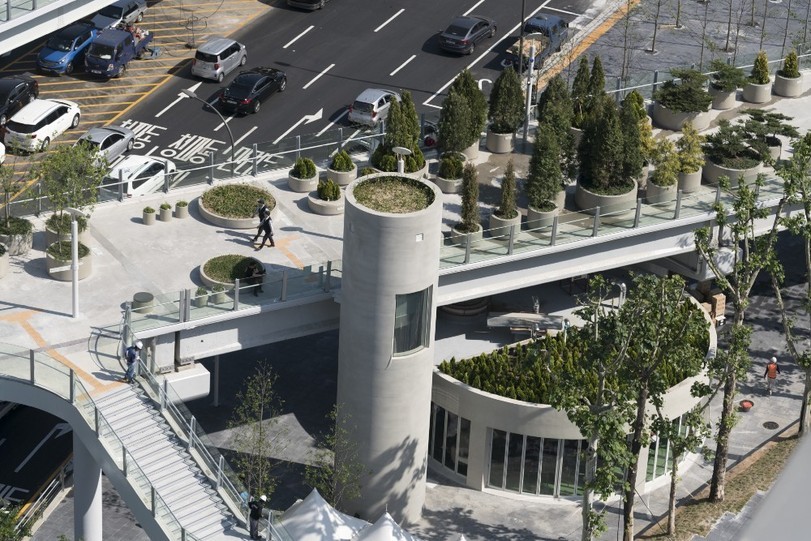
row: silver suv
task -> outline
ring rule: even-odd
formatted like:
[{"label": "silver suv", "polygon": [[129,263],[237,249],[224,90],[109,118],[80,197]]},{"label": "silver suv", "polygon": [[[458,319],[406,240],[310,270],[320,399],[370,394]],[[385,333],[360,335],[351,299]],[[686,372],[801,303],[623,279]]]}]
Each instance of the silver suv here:
[{"label": "silver suv", "polygon": [[92,18],[91,23],[97,28],[102,30],[132,23],[141,22],[147,9],[147,5],[146,0],[119,0],[102,9]]},{"label": "silver suv", "polygon": [[351,123],[374,127],[386,118],[393,100],[398,102],[402,99],[398,93],[383,89],[371,88],[365,90],[358,96],[349,109],[348,119]]},{"label": "silver suv", "polygon": [[247,60],[247,54],[245,46],[231,39],[222,37],[213,37],[197,49],[191,71],[193,75],[222,82],[225,76],[237,68],[246,64]]}]

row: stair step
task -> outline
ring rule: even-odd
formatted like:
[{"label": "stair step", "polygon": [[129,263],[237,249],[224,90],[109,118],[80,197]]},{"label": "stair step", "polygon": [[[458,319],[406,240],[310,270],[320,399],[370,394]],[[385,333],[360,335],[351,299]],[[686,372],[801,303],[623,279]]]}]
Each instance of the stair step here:
[{"label": "stair step", "polygon": [[182,500],[199,491],[214,494],[213,489],[208,486],[203,479],[197,476],[191,477],[185,475],[179,478],[170,476],[165,479],[161,479],[160,484],[156,484],[155,486],[159,493],[167,492],[167,497],[173,500]]},{"label": "stair step", "polygon": [[158,470],[161,468],[167,468],[177,463],[188,463],[184,452],[168,445],[150,450],[145,450],[140,456],[134,455],[144,471],[148,473],[152,471],[156,471],[155,466]]},{"label": "stair step", "polygon": [[121,438],[124,443],[133,454],[136,454],[136,450],[140,449],[148,445],[175,445],[173,435],[167,428],[158,425],[154,425],[143,430],[140,437],[134,434],[126,436]]},{"label": "stair step", "polygon": [[131,425],[133,421],[133,417],[141,418],[145,415],[155,416],[156,411],[152,408],[140,401],[132,401],[134,402],[123,403],[116,408],[102,408],[102,412],[107,420],[110,424],[124,428]]},{"label": "stair step", "polygon": [[191,531],[196,538],[200,539],[204,539],[218,533],[222,535],[223,529],[223,523],[226,522],[226,517],[221,514],[202,517],[196,521]]},{"label": "stair step", "polygon": [[144,466],[140,466],[149,479],[154,483],[151,477],[154,476],[158,478],[180,471],[188,471],[191,475],[193,472],[191,465],[192,463],[190,458],[182,458],[178,456],[175,460],[167,460],[164,462],[154,463]]},{"label": "stair step", "polygon": [[124,398],[133,396],[136,394],[131,389],[124,387],[116,390],[99,397],[94,398],[94,402],[101,408],[106,406],[108,404],[124,399]]},{"label": "stair step", "polygon": [[171,509],[176,518],[182,522],[180,523],[185,523],[187,518],[191,518],[198,514],[203,515],[211,515],[213,510],[217,510],[214,500],[207,498],[193,502],[183,507],[176,507]]},{"label": "stair step", "polygon": [[[214,501],[213,498],[219,497],[213,490],[209,489],[203,484],[198,483],[191,487],[187,488],[182,494],[177,494],[176,489],[169,490],[164,498],[174,509],[178,506],[183,506],[193,502],[207,500]],[[164,493],[159,488],[159,493]]]}]

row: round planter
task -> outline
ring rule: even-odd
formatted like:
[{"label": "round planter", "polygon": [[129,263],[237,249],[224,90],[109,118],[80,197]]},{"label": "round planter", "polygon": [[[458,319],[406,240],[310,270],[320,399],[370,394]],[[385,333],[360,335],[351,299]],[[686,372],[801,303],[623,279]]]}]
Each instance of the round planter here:
[{"label": "round planter", "polygon": [[[258,225],[257,218],[253,217],[247,218],[232,218],[226,217],[216,214],[205,207],[202,203],[202,198],[196,198],[198,209],[202,217],[210,223],[216,226],[229,229],[256,229]],[[278,204],[271,208],[271,219],[275,220],[278,213]]]},{"label": "round planter", "polygon": [[[70,269],[71,261],[60,260],[54,258],[46,252],[46,264],[50,277],[58,281],[68,282],[72,280],[72,270]],[[92,252],[86,256],[79,259],[79,266],[78,279],[82,280],[88,277],[92,272]]]},{"label": "round planter", "polygon": [[736,169],[724,167],[707,159],[703,168],[703,179],[706,183],[716,185],[720,176],[727,176],[732,187],[737,186],[740,178],[743,178],[747,184],[752,183],[763,168],[761,163],[756,166],[748,169]]},{"label": "round planter", "polygon": [[331,180],[340,186],[346,186],[357,178],[357,165],[353,163],[353,169],[349,171],[338,171],[331,169],[327,169],[327,178]]},{"label": "round planter", "polygon": [[27,234],[13,235],[0,235],[0,243],[4,244],[8,251],[9,255],[25,255],[33,248],[33,232]]},{"label": "round planter", "polygon": [[[63,233],[58,233],[46,227],[45,234],[46,245],[50,245],[58,241],[71,241],[71,232]],[[79,243],[88,244],[89,238],[89,231],[86,229],[79,232]]]},{"label": "round planter", "polygon": [[678,189],[685,193],[690,193],[698,190],[701,185],[702,173],[702,168],[697,171],[692,173],[679,173],[678,178]]},{"label": "round planter", "polygon": [[501,154],[511,153],[514,149],[514,132],[506,133],[497,133],[488,128],[486,139],[486,148],[490,153]]},{"label": "round planter", "polygon": [[798,78],[792,78],[784,77],[778,74],[775,75],[773,86],[774,93],[782,97],[793,98],[800,96],[803,90],[803,83],[802,72]]},{"label": "round planter", "polygon": [[164,222],[168,222],[171,221],[173,213],[171,206],[170,208],[160,208],[159,211],[159,216],[160,220]]},{"label": "round planter", "polygon": [[189,214],[189,209],[188,205],[175,205],[175,217],[178,219],[184,219],[188,218]]},{"label": "round planter", "polygon": [[[204,269],[206,264],[210,260],[207,260],[198,267],[200,279],[204,286],[210,290],[217,286],[221,286],[226,290],[221,292],[211,293],[208,296],[212,296],[218,293],[225,294],[235,287],[234,283],[228,282],[222,282],[215,279],[205,273]],[[255,261],[263,268],[265,267],[258,259],[251,257],[251,259]]]},{"label": "round planter", "polygon": [[477,140],[471,145],[462,151],[468,160],[474,160],[478,158],[479,154],[480,141],[477,137]]},{"label": "round planter", "polygon": [[593,192],[584,188],[579,181],[576,185],[575,198],[575,203],[577,208],[588,214],[594,214],[598,206],[600,209],[601,215],[623,213],[629,211],[635,210],[637,201],[638,187],[635,182],[632,188],[627,192],[623,194],[611,195],[604,195]]},{"label": "round planter", "polygon": [[455,225],[451,232],[451,241],[456,245],[464,246],[468,241],[472,246],[483,239],[483,229],[481,225],[478,225],[477,231],[470,233],[459,232]]},{"label": "round planter", "polygon": [[192,302],[195,307],[198,308],[202,308],[207,306],[208,302],[208,295],[201,295],[203,296],[198,296],[193,298]]},{"label": "round planter", "polygon": [[739,404],[741,411],[746,412],[750,411],[754,404],[752,400],[746,399],[739,401]]},{"label": "round planter", "polygon": [[648,182],[646,192],[646,202],[649,204],[657,204],[675,201],[677,196],[678,184],[674,184],[671,186],[658,186],[652,182]]},{"label": "round planter", "polygon": [[288,187],[293,191],[299,193],[308,193],[316,189],[317,187],[319,177],[317,172],[313,177],[301,179],[292,175],[293,174],[288,175]]},{"label": "round planter", "polygon": [[554,202],[556,206],[559,210],[565,208],[566,194],[566,189],[564,188],[557,193],[555,197]]},{"label": "round planter", "polygon": [[217,291],[209,294],[209,303],[216,305],[225,303],[229,300],[225,291]]},{"label": "round planter", "polygon": [[555,216],[559,215],[559,207],[551,211],[544,211],[538,210],[531,206],[528,206],[527,211],[527,228],[532,232],[539,232],[536,230],[547,228],[553,225]]},{"label": "round planter", "polygon": [[773,138],[769,137],[768,140],[768,144],[769,154],[772,161],[775,162],[779,160],[781,156],[782,150],[782,141],[778,138]]},{"label": "round planter", "polygon": [[747,83],[743,89],[743,98],[745,102],[760,104],[769,102],[771,98],[771,93],[772,83],[770,82],[765,84],[761,84]]},{"label": "round planter", "polygon": [[459,193],[462,183],[462,178],[454,179],[448,179],[438,176],[433,180],[443,193],[450,194],[454,194]]},{"label": "round planter", "polygon": [[696,130],[701,131],[705,129],[709,126],[710,118],[706,112],[679,112],[670,110],[656,102],[654,105],[653,120],[656,126],[673,131],[680,131],[684,122],[690,121]]},{"label": "round planter", "polygon": [[156,219],[156,212],[148,212],[144,211],[142,214],[142,220],[144,225],[152,225],[155,223]]},{"label": "round planter", "polygon": [[[410,176],[413,176],[414,178],[423,179],[427,177],[429,166],[429,165],[426,159],[424,166],[419,170],[413,173],[406,173]],[[478,151],[477,149],[477,153],[478,155]]]},{"label": "round planter", "polygon": [[7,248],[3,243],[2,248],[2,255],[0,255],[0,278],[1,278],[7,275],[9,271],[9,266],[10,256]]},{"label": "round planter", "polygon": [[342,193],[338,200],[332,201],[326,201],[319,198],[316,190],[315,192],[308,194],[308,205],[311,211],[319,215],[327,216],[331,216],[343,214],[345,201]]},{"label": "round planter", "polygon": [[722,90],[715,88],[711,83],[709,86],[709,94],[713,97],[712,108],[716,110],[728,110],[734,107],[737,102],[737,89],[729,91]]},{"label": "round planter", "polygon": [[133,295],[133,300],[131,306],[133,312],[143,314],[148,313],[152,313],[154,309],[154,294],[147,292],[138,292]]},{"label": "round planter", "polygon": [[516,236],[521,230],[521,221],[522,217],[519,211],[514,218],[502,218],[493,213],[491,213],[489,220],[489,228],[488,233],[491,238],[497,238],[501,240],[509,240],[511,230],[514,228],[515,234]]}]

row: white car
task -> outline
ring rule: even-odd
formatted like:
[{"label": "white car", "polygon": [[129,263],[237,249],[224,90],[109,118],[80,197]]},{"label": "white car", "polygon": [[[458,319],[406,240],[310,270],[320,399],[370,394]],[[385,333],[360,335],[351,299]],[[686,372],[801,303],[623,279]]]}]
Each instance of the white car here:
[{"label": "white car", "polygon": [[79,106],[74,102],[58,99],[36,99],[25,106],[12,116],[5,127],[6,131],[4,141],[7,147],[31,152],[42,151],[46,150],[54,139],[67,130],[78,126],[81,114]]},{"label": "white car", "polygon": [[166,175],[174,173],[177,169],[173,162],[164,158],[138,155],[129,155],[114,165],[102,182],[101,189],[115,194],[119,193],[120,186],[124,196],[128,197],[145,195],[158,191],[165,185]]}]

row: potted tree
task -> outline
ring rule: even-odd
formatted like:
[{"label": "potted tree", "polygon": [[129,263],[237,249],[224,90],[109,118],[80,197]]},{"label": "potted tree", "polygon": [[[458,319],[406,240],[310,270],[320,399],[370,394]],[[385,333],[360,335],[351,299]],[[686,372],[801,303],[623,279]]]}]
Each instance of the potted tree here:
[{"label": "potted tree", "polygon": [[644,106],[644,99],[638,92],[632,91],[622,102],[620,108],[620,125],[623,138],[623,149],[622,153],[623,169],[623,175],[627,178],[636,179],[639,186],[644,186],[647,180],[649,165],[654,149],[652,131]]},{"label": "potted tree", "polygon": [[709,124],[709,117],[706,113],[713,99],[705,89],[706,77],[696,69],[681,69],[672,69],[671,74],[674,78],[663,83],[661,87],[654,92],[655,103],[654,108],[653,121],[657,126],[674,131],[679,131],[684,122],[690,121],[698,131],[706,129]]},{"label": "potted tree", "polygon": [[11,197],[24,187],[22,181],[15,179],[13,171],[10,167],[0,164],[0,184],[4,197],[4,216],[0,223],[0,242],[4,243],[8,255],[26,255],[33,245],[33,225],[28,219],[11,216]]},{"label": "potted tree", "polygon": [[536,230],[551,225],[563,204],[564,188],[565,177],[563,173],[560,159],[561,153],[552,125],[547,122],[542,122],[538,127],[532,156],[530,161],[526,186],[526,193],[528,201],[527,218],[527,227],[531,230]]},{"label": "potted tree", "polygon": [[739,178],[748,183],[754,181],[761,169],[762,155],[750,145],[751,138],[742,124],[732,125],[727,119],[719,120],[719,129],[714,133],[705,136],[704,149],[706,160],[703,170],[703,179],[710,184],[716,184],[721,176],[727,177],[732,186],[737,186]]},{"label": "potted tree", "polygon": [[[54,213],[47,218],[45,223],[46,229],[45,228],[46,246],[59,240],[63,240],[70,241],[71,231],[71,216],[65,213],[59,214]],[[87,234],[88,221],[86,217],[82,216],[76,218],[80,241],[87,243]]]},{"label": "potted tree", "polygon": [[505,238],[509,239],[510,231],[520,232],[521,215],[516,206],[516,182],[513,161],[511,158],[507,164],[505,174],[501,184],[501,198],[499,206],[491,213],[489,223],[489,236],[496,238]]},{"label": "potted tree", "polygon": [[202,286],[198,286],[195,292],[195,295],[192,301],[195,307],[200,308],[207,306],[208,302],[208,290]]},{"label": "potted tree", "polygon": [[346,150],[342,149],[334,155],[327,172],[327,178],[339,186],[346,186],[357,178],[357,166],[352,160]]},{"label": "potted tree", "polygon": [[[69,267],[69,264],[72,260],[72,245],[71,241],[62,241],[60,240],[49,245],[46,250],[46,263],[49,274],[53,279],[60,281],[72,281],[72,271]],[[92,271],[92,254],[87,246],[79,241],[78,246],[78,255],[79,265],[78,278],[81,280],[89,276]]]},{"label": "potted tree", "polygon": [[435,181],[437,185],[443,193],[458,193],[461,187],[464,166],[465,162],[464,155],[460,152],[445,152],[440,159],[438,172]]},{"label": "potted tree", "polygon": [[747,83],[744,87],[743,92],[743,100],[752,103],[767,103],[771,98],[771,80],[769,72],[768,60],[766,52],[761,50],[757,55]]},{"label": "potted tree", "polygon": [[161,221],[167,222],[171,221],[172,217],[172,207],[170,203],[165,202],[160,205],[159,217]]},{"label": "potted tree", "polygon": [[576,156],[576,145],[579,141],[578,137],[582,135],[581,130],[572,130],[572,121],[573,111],[572,98],[569,92],[567,84],[561,76],[557,75],[551,79],[540,96],[538,102],[538,123],[546,123],[553,131],[559,147],[563,169],[568,177],[575,177],[577,163]]},{"label": "potted tree", "polygon": [[503,70],[493,85],[490,96],[488,113],[490,124],[487,131],[486,148],[492,153],[508,153],[514,151],[514,134],[524,120],[525,115],[524,106],[524,97],[519,77],[511,66]]},{"label": "potted tree", "polygon": [[709,89],[709,93],[712,97],[712,108],[718,110],[727,110],[732,108],[736,104],[737,89],[742,87],[746,84],[747,79],[744,73],[741,69],[719,59],[716,59],[711,62],[710,67],[713,72],[710,78]]},{"label": "potted tree", "polygon": [[802,74],[799,70],[798,56],[795,50],[791,50],[784,59],[782,68],[776,72],[773,88],[776,95],[791,98],[798,97],[802,92]]},{"label": "potted tree", "polygon": [[310,209],[317,214],[326,216],[343,214],[344,206],[343,195],[340,187],[334,180],[328,179],[319,181],[316,192],[308,195],[308,205]]},{"label": "potted tree", "polygon": [[[478,157],[481,134],[485,129],[488,116],[488,105],[487,100],[469,70],[465,68],[451,85],[450,90],[457,90],[468,104],[471,112],[471,120],[466,129],[468,130],[464,137],[467,146],[461,150],[470,161]],[[439,138],[442,145],[442,136],[440,132]]]},{"label": "potted tree", "polygon": [[675,199],[678,186],[678,178],[680,162],[674,143],[667,139],[662,139],[656,145],[653,157],[654,168],[650,176],[646,192],[646,201],[650,204],[655,204],[669,202]]},{"label": "potted tree", "polygon": [[461,222],[454,226],[452,232],[451,237],[454,243],[459,244],[480,240],[483,236],[478,203],[479,192],[477,174],[476,170],[472,163],[467,163],[464,168],[463,173],[461,210]]},{"label": "potted tree", "polygon": [[318,182],[318,173],[315,164],[312,159],[305,157],[298,157],[288,176],[288,185],[291,190],[298,193],[304,193],[312,191],[316,189]]},{"label": "potted tree", "polygon": [[702,146],[704,142],[704,137],[700,135],[690,122],[686,122],[682,127],[682,135],[676,142],[677,154],[679,161],[678,188],[685,193],[695,192],[701,184],[702,170],[705,160]]},{"label": "potted tree", "polygon": [[212,293],[210,297],[211,302],[216,305],[220,304],[224,304],[227,300],[226,289],[224,285],[220,284],[217,284],[212,287]]},{"label": "potted tree", "polygon": [[409,149],[412,153],[404,158],[405,173],[415,173],[421,178],[426,174],[428,166],[419,147],[420,135],[420,122],[410,92],[404,91],[400,102],[395,101],[391,103],[386,122],[386,132],[383,142],[376,148],[371,157],[370,162],[377,170],[385,172],[396,172],[398,159],[392,148],[400,147]]},{"label": "potted tree", "polygon": [[142,215],[142,221],[144,225],[154,225],[156,218],[156,211],[153,207],[147,206],[143,208]]},{"label": "potted tree", "polygon": [[758,152],[765,163],[772,165],[781,157],[782,141],[779,136],[791,139],[799,137],[799,133],[796,127],[788,123],[793,118],[780,113],[769,110],[752,108],[741,111],[750,117],[743,121],[743,128],[749,139],[749,145]]},{"label": "potted tree", "polygon": [[180,200],[175,203],[175,217],[179,219],[183,219],[188,218],[189,214],[188,206],[188,202],[184,200]]},{"label": "potted tree", "polygon": [[590,71],[588,58],[583,56],[580,60],[572,86],[571,95],[572,112],[571,121],[571,129],[575,147],[578,146],[582,137],[582,131],[585,123],[589,102],[589,89]]},{"label": "potted tree", "polygon": [[0,278],[1,278],[7,275],[9,271],[9,252],[5,244],[0,243]]}]

